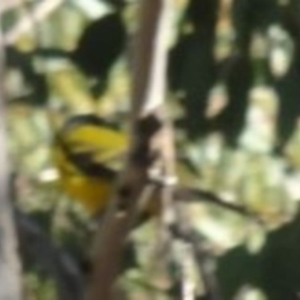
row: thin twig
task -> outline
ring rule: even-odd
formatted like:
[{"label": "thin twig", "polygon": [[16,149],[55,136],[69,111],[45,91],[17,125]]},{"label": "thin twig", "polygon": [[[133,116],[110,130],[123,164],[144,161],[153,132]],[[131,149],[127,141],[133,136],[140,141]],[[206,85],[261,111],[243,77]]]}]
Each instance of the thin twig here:
[{"label": "thin twig", "polygon": [[198,189],[193,189],[189,188],[187,189],[183,188],[179,188],[176,192],[176,201],[188,203],[192,202],[205,203],[213,205],[235,213],[254,221],[262,225],[264,224],[264,221],[254,212],[248,209],[246,206],[234,203],[231,203],[223,199],[214,193],[209,191]]},{"label": "thin twig", "polygon": [[196,232],[190,228],[186,227],[178,226],[178,223],[171,227],[170,228],[172,231],[174,237],[180,239],[191,246],[193,251],[193,254],[199,267],[199,273],[202,274],[202,278],[204,285],[207,299],[212,300],[222,300],[217,282],[215,275],[213,264],[213,259],[209,253],[204,249],[203,245],[205,241],[203,237],[197,232]]}]

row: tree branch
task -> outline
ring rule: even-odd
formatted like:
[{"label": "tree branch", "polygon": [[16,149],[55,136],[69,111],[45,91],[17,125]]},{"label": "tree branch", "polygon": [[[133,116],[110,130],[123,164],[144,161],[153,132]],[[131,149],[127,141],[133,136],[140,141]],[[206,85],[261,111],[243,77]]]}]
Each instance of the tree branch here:
[{"label": "tree branch", "polygon": [[161,109],[165,95],[165,71],[167,51],[166,37],[167,9],[168,0],[143,0],[140,5],[140,26],[135,38],[133,58],[134,65],[133,76],[132,109],[132,139],[126,167],[118,183],[116,193],[104,221],[103,228],[99,229],[96,238],[96,254],[94,264],[94,274],[87,295],[86,300],[111,299],[116,299],[116,294],[113,293],[113,288],[120,271],[120,264],[123,248],[134,217],[137,212],[137,204],[148,182],[149,172],[155,161],[156,154],[155,147],[155,141],[160,134],[161,124]]}]

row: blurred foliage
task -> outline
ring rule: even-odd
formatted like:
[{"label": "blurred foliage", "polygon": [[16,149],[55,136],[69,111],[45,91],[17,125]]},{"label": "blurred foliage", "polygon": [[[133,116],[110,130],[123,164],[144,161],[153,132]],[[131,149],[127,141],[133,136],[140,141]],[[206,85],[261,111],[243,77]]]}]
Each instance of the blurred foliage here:
[{"label": "blurred foliage", "polygon": [[[220,208],[197,202],[186,205],[184,210],[193,228],[204,236],[210,253],[217,257],[217,272],[223,299],[252,299],[289,300],[298,299],[300,260],[300,251],[298,202],[300,198],[300,87],[299,83],[300,39],[300,0],[174,0],[173,31],[170,37],[170,51],[168,71],[170,111],[176,125],[178,157],[185,159],[188,166],[196,170],[194,180],[200,188],[214,192],[228,202],[246,205],[264,221],[262,225]],[[126,130],[128,122],[130,83],[127,42],[136,28],[138,1],[107,0],[63,1],[49,14],[43,15],[35,25],[11,38],[13,32],[20,22],[33,15],[36,8],[52,2],[27,0],[20,6],[15,6],[2,13],[4,37],[7,42],[6,60],[7,64],[5,85],[8,99],[8,125],[11,157],[15,175],[15,200],[18,206],[32,217],[54,242],[70,253],[83,273],[89,268],[86,261],[92,250],[90,241],[95,222],[80,205],[64,193],[52,154],[53,139],[68,117],[78,114],[94,113]],[[149,292],[156,299],[174,299],[169,277],[155,271],[150,279],[145,275],[149,271],[155,237],[155,226],[151,222],[141,225],[132,236],[133,252],[127,258],[131,263],[124,276],[131,299],[144,299]],[[34,264],[25,265],[26,299],[56,299],[52,279],[45,278]]]}]

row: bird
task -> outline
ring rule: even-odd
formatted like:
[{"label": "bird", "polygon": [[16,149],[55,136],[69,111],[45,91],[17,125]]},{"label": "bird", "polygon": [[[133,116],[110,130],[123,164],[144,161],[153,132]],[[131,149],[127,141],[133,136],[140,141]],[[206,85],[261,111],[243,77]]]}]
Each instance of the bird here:
[{"label": "bird", "polygon": [[[129,148],[129,135],[123,131],[117,128],[117,126],[104,120],[93,114],[86,114],[69,117],[55,135],[53,143],[53,159],[59,174],[61,188],[73,199],[81,203],[87,212],[91,215],[97,215],[105,209],[114,190],[115,186],[115,181],[120,170],[122,168],[124,159]],[[198,185],[199,173],[182,159],[177,165],[176,169],[179,174],[179,180],[186,186],[192,187]]]},{"label": "bird", "polygon": [[[96,217],[101,216],[109,204],[115,188],[115,184],[117,176],[123,165],[129,146],[129,135],[125,132],[121,130],[114,124],[110,123],[94,114],[75,115],[68,118],[56,134],[53,141],[53,159],[59,173],[59,182],[63,191],[70,196],[71,200],[79,202],[88,214],[92,217]],[[245,208],[236,204],[228,203],[219,198],[214,193],[201,189],[199,182],[201,176],[200,172],[182,158],[180,156],[176,162],[176,170],[179,180],[179,184],[174,195],[178,199],[186,201],[194,201],[200,200],[205,203],[215,205],[235,212],[247,216],[251,216],[251,213]],[[160,203],[158,194],[154,193],[145,209],[144,216],[151,216],[157,214],[160,208]]]}]

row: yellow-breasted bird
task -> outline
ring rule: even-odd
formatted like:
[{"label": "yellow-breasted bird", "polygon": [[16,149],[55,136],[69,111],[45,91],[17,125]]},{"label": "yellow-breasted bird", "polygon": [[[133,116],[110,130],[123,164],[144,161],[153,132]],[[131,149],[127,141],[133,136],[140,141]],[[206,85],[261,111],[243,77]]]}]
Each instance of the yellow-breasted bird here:
[{"label": "yellow-breasted bird", "polygon": [[[123,132],[92,114],[74,116],[67,120],[63,127],[56,136],[54,146],[54,156],[60,175],[60,181],[64,190],[75,200],[79,201],[93,217],[100,213],[106,208],[114,190],[116,175],[122,164],[122,159],[126,154],[129,144],[129,137]],[[253,217],[253,214],[244,207],[236,204],[224,202],[213,193],[203,190],[199,186],[199,174],[194,170],[180,160],[176,165],[176,169],[179,179],[181,188],[178,189],[177,194],[180,198],[185,200],[189,199],[200,200],[231,210],[243,215]],[[150,207],[147,208],[147,212],[153,213],[157,212],[157,205],[159,202],[151,200]]]},{"label": "yellow-breasted bird", "polygon": [[[113,191],[116,175],[122,164],[122,158],[125,155],[129,145],[129,139],[126,134],[94,115],[93,114],[74,116],[67,120],[63,127],[56,136],[54,146],[54,156],[60,175],[60,181],[64,190],[74,199],[79,201],[93,216],[102,212],[106,207]],[[182,163],[178,163],[177,168],[180,179],[185,186],[192,186],[197,181],[197,177]]]}]

